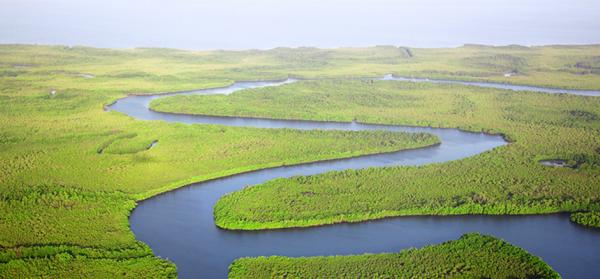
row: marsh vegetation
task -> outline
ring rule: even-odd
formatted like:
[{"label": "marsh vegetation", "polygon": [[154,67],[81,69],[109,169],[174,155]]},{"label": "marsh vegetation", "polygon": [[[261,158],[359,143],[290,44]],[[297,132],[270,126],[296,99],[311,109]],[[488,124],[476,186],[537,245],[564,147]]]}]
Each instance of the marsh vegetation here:
[{"label": "marsh vegetation", "polygon": [[398,253],[382,254],[370,254],[347,256],[292,258],[279,256],[237,259],[230,267],[229,278],[366,278],[370,277],[381,278],[533,278],[561,278],[558,274],[549,266],[536,257],[519,248],[501,240],[488,236],[476,234],[466,234],[457,240],[449,241],[441,244],[428,246],[423,248],[404,250]]},{"label": "marsh vegetation", "polygon": [[[598,114],[598,100],[591,98],[514,92],[449,85],[442,86],[388,82],[343,81],[348,77],[379,77],[390,72],[397,75],[500,82],[583,89],[600,89],[595,57],[600,56],[600,46],[501,47],[471,46],[447,49],[412,49],[387,46],[371,48],[318,49],[312,48],[201,52],[145,48],[122,50],[53,46],[1,45],[0,58],[0,277],[52,277],[100,275],[138,278],[150,274],[160,277],[174,277],[176,272],[172,263],[154,256],[147,246],[137,241],[129,229],[127,217],[137,201],[197,181],[274,166],[384,152],[431,144],[434,137],[415,138],[399,133],[274,130],[178,124],[134,120],[119,113],[102,111],[104,106],[127,95],[227,86],[235,80],[270,80],[291,77],[336,79],[329,81],[310,81],[278,88],[258,89],[228,97],[167,98],[153,105],[157,109],[182,112],[298,119],[328,120],[452,127],[505,134],[513,144],[466,160],[423,167],[370,169],[275,181],[227,196],[217,206],[217,221],[224,227],[260,228],[278,227],[281,220],[311,220],[312,224],[410,214],[450,214],[473,213],[508,214],[598,210]],[[577,169],[543,167],[537,160],[560,158],[578,163]],[[594,213],[582,213],[572,218],[583,224],[597,223]],[[507,71],[518,73],[508,78],[503,75]],[[157,139],[160,144],[148,149]]]}]

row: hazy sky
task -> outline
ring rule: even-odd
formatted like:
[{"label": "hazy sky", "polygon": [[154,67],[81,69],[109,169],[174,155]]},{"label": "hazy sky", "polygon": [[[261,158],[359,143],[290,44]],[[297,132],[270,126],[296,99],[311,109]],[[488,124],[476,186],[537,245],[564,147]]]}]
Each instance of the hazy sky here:
[{"label": "hazy sky", "polygon": [[0,43],[27,43],[81,45],[108,47],[127,47],[146,46],[194,49],[227,49],[270,48],[280,46],[312,46],[327,47],[387,44],[421,47],[456,46],[466,43],[539,45],[546,44],[577,44],[600,43],[600,0],[501,0],[415,0],[403,1],[381,0],[358,1],[350,0],[307,0],[297,1],[275,0],[217,0],[213,1],[169,0],[0,0]]}]

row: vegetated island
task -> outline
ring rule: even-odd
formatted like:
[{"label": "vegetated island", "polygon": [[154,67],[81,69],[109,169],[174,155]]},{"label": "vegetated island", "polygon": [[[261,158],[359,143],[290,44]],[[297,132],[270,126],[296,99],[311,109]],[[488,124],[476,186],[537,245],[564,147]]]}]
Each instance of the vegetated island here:
[{"label": "vegetated island", "polygon": [[537,257],[530,254],[524,250],[499,239],[474,233],[464,235],[457,240],[450,241],[417,249],[407,249],[398,253],[382,254],[371,254],[344,256],[310,257],[294,258],[278,256],[236,259],[229,268],[229,278],[235,279],[242,278],[394,278],[535,278],[560,278],[559,274]]}]

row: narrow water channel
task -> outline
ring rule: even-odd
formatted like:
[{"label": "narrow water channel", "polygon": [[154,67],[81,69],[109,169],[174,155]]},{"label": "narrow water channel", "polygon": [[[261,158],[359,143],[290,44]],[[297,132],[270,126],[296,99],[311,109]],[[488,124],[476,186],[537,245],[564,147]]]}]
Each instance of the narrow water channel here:
[{"label": "narrow water channel", "polygon": [[483,82],[440,79],[419,78],[394,76],[395,75],[388,74],[383,77],[382,80],[390,80],[414,82],[434,83],[441,84],[458,84],[478,87],[502,89],[506,90],[540,92],[554,94],[565,94],[585,96],[591,96],[600,97],[600,90],[585,90],[565,89],[544,87],[523,85],[517,85],[505,83]]}]

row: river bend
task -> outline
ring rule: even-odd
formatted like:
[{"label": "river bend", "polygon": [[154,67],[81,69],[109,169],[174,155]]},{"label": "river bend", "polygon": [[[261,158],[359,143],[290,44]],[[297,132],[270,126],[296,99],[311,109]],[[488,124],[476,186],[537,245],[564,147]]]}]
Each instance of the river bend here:
[{"label": "river bend", "polygon": [[[258,119],[254,118],[183,115],[151,111],[147,107],[152,100],[166,95],[181,94],[229,94],[237,90],[268,86],[277,86],[296,81],[290,78],[284,81],[268,82],[237,82],[228,87],[143,96],[129,96],[108,106],[107,110],[118,111],[141,120],[160,120],[172,122],[212,124],[264,128],[318,129],[331,130],[381,130],[431,133],[439,137],[441,144],[427,148],[305,164],[272,168],[194,184],[161,194],[140,202],[130,215],[131,228],[137,239],[149,245],[156,255],[175,262],[180,278],[226,278],[228,265],[238,257],[269,255],[305,256],[395,252],[411,247],[419,247],[455,239],[466,232],[478,232],[502,238],[540,257],[566,278],[589,278],[600,274],[600,231],[571,224],[567,214],[520,216],[424,216],[389,218],[381,220],[307,228],[258,231],[233,231],[218,229],[213,221],[213,206],[222,195],[276,178],[315,174],[338,170],[403,165],[421,165],[456,160],[475,155],[506,144],[501,136],[448,129],[353,123]],[[387,76],[383,79],[404,79]]]}]

